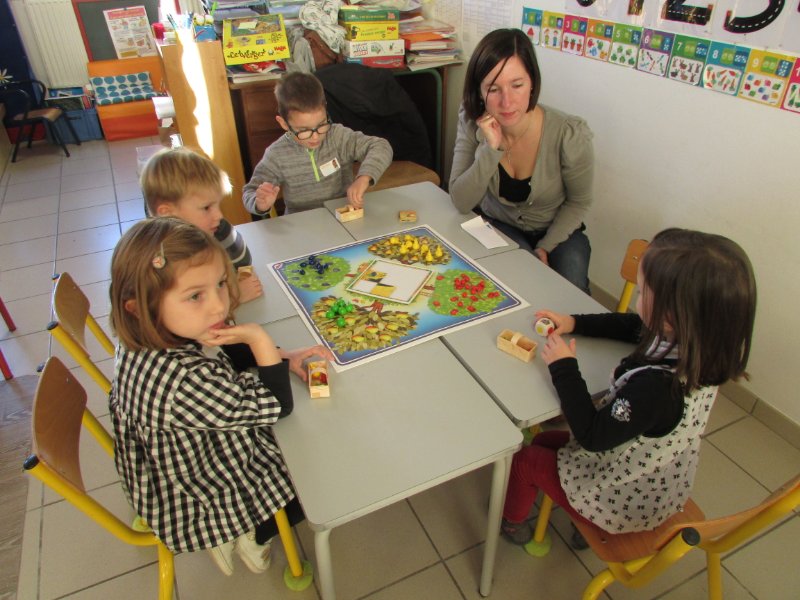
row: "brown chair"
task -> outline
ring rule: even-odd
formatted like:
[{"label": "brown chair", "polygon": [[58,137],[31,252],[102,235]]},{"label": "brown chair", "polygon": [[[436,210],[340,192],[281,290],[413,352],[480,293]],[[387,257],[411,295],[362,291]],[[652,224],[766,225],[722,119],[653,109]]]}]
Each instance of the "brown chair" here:
[{"label": "brown chair", "polygon": [[[597,599],[614,580],[634,589],[644,586],[695,547],[702,549],[706,554],[709,600],[722,600],[721,556],[725,553],[747,541],[800,506],[800,474],[789,481],[758,505],[728,516],[707,520],[699,507],[690,499],[683,510],[652,531],[621,534],[611,534],[593,525],[580,521],[573,522],[594,553],[609,567],[595,576],[583,592],[583,600]],[[549,550],[550,544],[546,530],[553,503],[546,494],[543,499],[533,538],[524,549],[534,556],[545,556]]]},{"label": "brown chair", "polygon": [[391,188],[428,181],[440,186],[440,179],[436,172],[418,164],[410,161],[393,161],[376,184],[368,189],[367,192],[372,192],[384,189]]},{"label": "brown chair", "polygon": [[71,156],[63,139],[62,140],[58,130],[53,124],[60,119],[63,119],[77,146],[81,143],[69,119],[61,108],[46,105],[47,87],[39,80],[22,80],[17,82],[9,82],[0,87],[0,98],[7,106],[7,116],[5,122],[7,126],[18,128],[15,145],[12,156],[11,162],[16,162],[19,146],[25,136],[25,129],[28,128],[28,142],[27,147],[31,148],[36,124],[42,124],[50,138],[64,150],[66,157]]},{"label": "brown chair", "polygon": [[625,281],[623,290],[616,308],[616,312],[627,312],[630,301],[636,286],[639,263],[643,254],[649,245],[646,240],[634,239],[628,245],[626,253],[620,270],[620,274]]}]

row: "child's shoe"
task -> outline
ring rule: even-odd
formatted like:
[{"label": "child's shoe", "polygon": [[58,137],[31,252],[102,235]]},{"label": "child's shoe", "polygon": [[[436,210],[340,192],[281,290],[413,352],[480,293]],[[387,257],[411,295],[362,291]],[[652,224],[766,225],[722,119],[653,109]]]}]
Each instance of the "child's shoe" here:
[{"label": "child's shoe", "polygon": [[255,539],[255,532],[251,531],[238,537],[236,541],[236,552],[248,568],[248,569],[257,574],[262,573],[267,570],[271,562],[271,540],[263,545],[258,544]]},{"label": "child's shoe", "polygon": [[224,575],[231,576],[234,569],[233,554],[236,543],[235,541],[231,541],[207,550],[213,561]]},{"label": "child's shoe", "polygon": [[501,532],[508,540],[517,545],[524,545],[532,539],[533,535],[533,528],[528,520],[520,523],[514,523],[503,518],[501,525]]}]

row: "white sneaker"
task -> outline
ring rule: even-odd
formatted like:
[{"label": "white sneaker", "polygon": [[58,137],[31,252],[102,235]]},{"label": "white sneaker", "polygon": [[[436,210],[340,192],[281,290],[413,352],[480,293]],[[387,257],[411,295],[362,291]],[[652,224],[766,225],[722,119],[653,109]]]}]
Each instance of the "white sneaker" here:
[{"label": "white sneaker", "polygon": [[263,545],[256,543],[255,538],[255,532],[252,531],[237,537],[235,548],[236,552],[248,568],[254,573],[262,573],[269,568],[271,561],[271,540]]},{"label": "white sneaker", "polygon": [[236,542],[235,540],[207,550],[213,561],[224,575],[229,576],[233,574],[234,567],[233,554]]}]

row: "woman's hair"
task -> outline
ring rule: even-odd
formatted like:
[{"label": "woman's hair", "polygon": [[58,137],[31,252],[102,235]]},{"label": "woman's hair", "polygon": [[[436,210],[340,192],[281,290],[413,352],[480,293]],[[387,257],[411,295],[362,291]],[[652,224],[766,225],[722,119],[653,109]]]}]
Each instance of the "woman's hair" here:
[{"label": "woman's hair", "polygon": [[541,88],[541,73],[531,40],[527,36],[521,29],[500,29],[490,32],[478,43],[470,59],[465,76],[463,94],[463,106],[468,119],[477,120],[485,111],[484,99],[481,93],[481,84],[491,70],[502,62],[504,66],[506,61],[513,56],[519,57],[531,79],[532,88],[528,108],[529,112],[536,106]]},{"label": "woman's hair", "polygon": [[194,190],[213,190],[224,196],[230,193],[231,188],[227,175],[211,160],[187,148],[161,150],[152,156],[145,165],[140,176],[140,183],[149,214],[155,217],[158,206],[163,203],[175,204]]},{"label": "woman's hair", "polygon": [[310,73],[298,72],[293,72],[285,75],[280,79],[275,88],[275,93],[279,114],[283,119],[288,121],[288,116],[291,111],[309,113],[318,110],[326,110],[326,100],[323,86],[317,77]]},{"label": "woman's hair", "polygon": [[718,385],[741,376],[748,377],[745,371],[750,352],[756,305],[756,285],[752,266],[746,254],[738,244],[723,236],[695,231],[674,228],[664,230],[655,236],[642,258],[641,266],[645,289],[640,291],[652,299],[649,321],[651,329],[645,327],[642,341],[636,353],[641,359],[656,338],[664,338],[663,324],[667,323],[673,329],[675,342],[680,347],[676,374],[685,380],[685,391],[708,385]]},{"label": "woman's hair", "polygon": [[[161,301],[164,293],[175,284],[177,276],[183,269],[208,263],[217,255],[221,256],[227,272],[227,285],[230,297],[229,320],[238,304],[239,292],[232,264],[223,247],[210,235],[182,220],[170,216],[141,220],[124,234],[116,246],[112,257],[110,295],[112,328],[124,346],[130,350],[151,349],[165,349],[182,345],[185,341],[166,329],[161,320]],[[125,303],[132,300],[136,310],[129,310]]]}]

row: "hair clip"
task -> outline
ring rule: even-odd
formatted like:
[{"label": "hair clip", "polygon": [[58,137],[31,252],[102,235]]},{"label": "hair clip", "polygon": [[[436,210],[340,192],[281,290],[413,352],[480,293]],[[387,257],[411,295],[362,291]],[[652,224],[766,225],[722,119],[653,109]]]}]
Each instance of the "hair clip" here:
[{"label": "hair clip", "polygon": [[154,268],[160,270],[166,265],[167,261],[165,255],[164,256],[163,241],[161,244],[159,253],[152,259],[152,264]]}]

